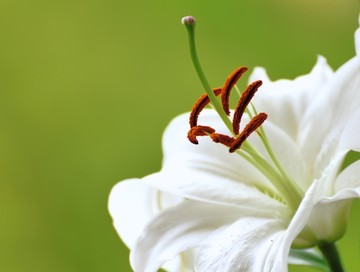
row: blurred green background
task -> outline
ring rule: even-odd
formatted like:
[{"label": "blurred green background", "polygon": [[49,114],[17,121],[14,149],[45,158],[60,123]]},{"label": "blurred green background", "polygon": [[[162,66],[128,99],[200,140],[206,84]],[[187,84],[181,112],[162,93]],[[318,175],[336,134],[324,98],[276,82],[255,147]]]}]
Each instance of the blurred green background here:
[{"label": "blurred green background", "polygon": [[[0,0],[0,255],[0,271],[72,272],[93,271],[131,271],[128,262],[128,251],[114,231],[107,209],[107,198],[112,187],[117,181],[132,177],[140,177],[158,170],[161,166],[161,135],[168,122],[175,116],[191,109],[193,101],[203,92],[189,59],[185,29],[180,23],[181,17],[191,14],[198,19],[197,33],[199,54],[212,86],[220,86],[230,71],[239,65],[265,66],[272,79],[283,77],[291,78],[310,71],[318,53],[326,56],[332,67],[337,68],[354,55],[353,32],[357,28],[360,2],[356,0],[267,0],[183,1],[65,0]],[[356,202],[353,210],[348,233],[339,243],[347,271],[358,271],[360,265],[359,242],[360,204]],[[292,271],[315,271],[293,268]]]}]

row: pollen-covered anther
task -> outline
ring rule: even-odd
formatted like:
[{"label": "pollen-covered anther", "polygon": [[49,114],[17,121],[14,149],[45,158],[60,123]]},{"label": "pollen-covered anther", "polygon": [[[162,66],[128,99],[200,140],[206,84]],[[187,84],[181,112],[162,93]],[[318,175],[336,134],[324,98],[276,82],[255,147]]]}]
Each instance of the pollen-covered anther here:
[{"label": "pollen-covered anther", "polygon": [[[191,128],[197,126],[198,117],[201,112],[210,102],[210,100],[207,94],[203,94],[195,103],[190,114],[189,120],[190,126]],[[222,88],[216,88],[212,90],[217,97],[221,92],[222,90]]]},{"label": "pollen-covered anther", "polygon": [[210,135],[216,131],[212,128],[208,126],[193,126],[189,131],[187,136],[190,142],[194,144],[198,144],[197,136],[205,136]]},{"label": "pollen-covered anther", "polygon": [[235,135],[239,134],[240,126],[241,119],[244,113],[246,108],[252,99],[254,95],[258,89],[262,84],[262,80],[257,80],[259,81],[255,81],[248,86],[241,96],[236,107],[234,112],[232,125],[233,127],[233,131]]},{"label": "pollen-covered anther", "polygon": [[265,113],[260,113],[254,117],[245,127],[239,136],[238,136],[230,147],[229,152],[234,152],[241,147],[241,146],[246,139],[255,131],[260,127],[267,118],[268,115]]},{"label": "pollen-covered anther", "polygon": [[216,133],[212,133],[210,136],[213,141],[217,143],[220,143],[228,147],[232,147],[231,146],[235,140],[236,139],[227,135]]},{"label": "pollen-covered anther", "polygon": [[221,97],[222,105],[224,110],[227,115],[230,115],[229,105],[229,101],[230,93],[232,89],[236,83],[240,78],[247,70],[249,68],[245,67],[238,67],[240,68],[236,68],[229,76],[226,80],[222,88]]}]

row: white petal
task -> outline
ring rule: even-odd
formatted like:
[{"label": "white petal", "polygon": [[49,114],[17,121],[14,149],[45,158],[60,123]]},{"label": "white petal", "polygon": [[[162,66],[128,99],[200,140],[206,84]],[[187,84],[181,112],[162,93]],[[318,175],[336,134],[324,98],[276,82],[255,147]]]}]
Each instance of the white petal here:
[{"label": "white petal", "polygon": [[251,81],[259,79],[263,80],[263,84],[257,93],[254,99],[254,103],[258,111],[263,111],[268,113],[270,122],[271,121],[288,133],[292,138],[296,139],[300,128],[298,124],[299,124],[304,113],[313,99],[320,93],[320,87],[328,81],[329,81],[333,74],[324,57],[319,56],[316,64],[312,70],[308,75],[301,76],[293,80],[287,80],[283,79],[271,82],[266,74],[265,70],[261,68],[256,68],[250,78]]},{"label": "white petal", "polygon": [[[241,271],[256,272],[260,271],[265,272],[270,270],[274,260],[269,260],[268,257],[273,248],[280,249],[283,242],[283,234],[286,226],[277,220],[250,217],[246,218],[242,218],[228,227],[225,227],[214,232],[203,244],[199,250],[199,254],[196,261],[195,270],[198,272],[222,272]],[[286,271],[287,263],[286,257],[281,260],[281,268],[278,267],[272,271]]]},{"label": "white petal", "polygon": [[[244,217],[228,227],[224,227],[216,231],[204,242],[199,251],[199,255],[196,264],[196,271],[203,272],[217,272],[221,271],[226,272],[234,271],[265,272],[287,271],[287,259],[291,245],[297,236],[304,228],[314,205],[319,199],[318,194],[321,182],[314,182],[307,192],[296,213],[288,226],[286,222],[278,219],[272,219],[248,217]],[[302,242],[297,240],[298,243]]]},{"label": "white petal", "polygon": [[273,212],[281,213],[285,216],[290,216],[286,206],[255,188],[246,185],[223,177],[211,171],[201,171],[189,169],[185,167],[181,167],[172,169],[167,168],[156,174],[146,177],[145,181],[154,187],[166,192],[185,198],[224,205],[231,206],[247,207],[260,216],[260,215],[267,216]]},{"label": "white petal", "polygon": [[[312,229],[318,240],[323,240],[334,241],[342,237],[346,229],[349,214],[353,199],[360,197],[360,161],[356,161],[343,170],[336,179],[331,177],[332,183],[332,190],[336,192],[329,196],[325,194],[323,188],[320,193],[323,195],[319,200],[314,207],[309,220],[309,225]],[[338,170],[338,166],[334,171]],[[327,190],[328,193],[331,190]]]},{"label": "white petal", "polygon": [[113,219],[113,222],[116,229],[121,238],[128,247],[132,248],[138,238],[142,233],[147,224],[159,211],[159,204],[163,208],[174,205],[180,201],[180,199],[173,196],[170,196],[151,188],[139,179],[128,179],[130,180],[125,180],[115,185],[110,193],[108,205],[109,211]]},{"label": "white petal", "polygon": [[218,205],[207,204],[189,200],[182,203],[161,213],[148,225],[143,234],[139,239],[131,254],[131,262],[133,269],[137,272],[144,271],[148,272],[157,271],[162,265],[165,262],[172,259],[180,253],[198,245],[213,231],[221,226],[226,225],[234,221],[243,211],[235,207],[231,208]]},{"label": "white petal", "polygon": [[336,179],[334,187],[335,191],[338,192],[342,190],[351,189],[357,188],[360,187],[360,161],[356,161],[350,165],[341,172]]},{"label": "white petal", "polygon": [[[290,178],[304,191],[307,189],[312,181],[312,177],[310,176],[311,170],[309,166],[305,161],[302,155],[301,151],[296,143],[285,131],[278,127],[270,121],[266,121],[263,126],[267,137],[271,145],[271,147],[278,160]],[[266,158],[268,162],[272,162],[272,161],[265,149],[260,139],[256,133],[252,134],[249,140],[262,155]],[[272,167],[276,168],[275,166]]]},{"label": "white petal", "polygon": [[360,108],[360,57],[355,57],[342,66],[334,75],[332,79],[327,84],[323,86],[323,90],[310,105],[300,124],[302,130],[298,141],[303,150],[306,160],[315,165],[315,171],[319,174],[329,162],[334,153],[338,151],[339,139],[345,128],[355,112]]},{"label": "white petal", "polygon": [[356,151],[360,151],[360,137],[357,136],[360,135],[360,109],[357,110],[357,111],[353,113],[349,116],[349,120],[339,140],[339,148],[344,149],[352,150]]},{"label": "white petal", "polygon": [[[352,198],[359,197],[360,187],[351,188],[347,187],[343,189],[338,184],[346,180],[349,186],[352,183],[350,175],[360,172],[356,169],[359,165],[355,163],[346,168],[337,178],[337,175],[347,152],[343,151],[336,156],[321,176],[320,180],[314,183],[318,184],[317,191],[312,200],[312,204],[307,207],[307,209],[311,210],[311,213],[307,220],[308,220],[307,226],[311,231],[314,236],[312,239],[320,241],[334,241],[340,238],[343,234],[345,230],[348,215],[352,202]],[[304,232],[303,235],[307,235]]]},{"label": "white petal", "polygon": [[[290,249],[292,243],[298,246],[312,247],[311,243],[315,241],[313,241],[312,233],[307,233],[307,228],[304,228],[306,225],[309,217],[316,202],[318,201],[319,197],[318,195],[321,187],[321,182],[317,181],[313,181],[315,182],[310,186],[305,195],[290,223],[286,231],[284,241],[284,250]],[[311,238],[308,241],[307,238]]]},{"label": "white petal", "polygon": [[[308,225],[311,229],[315,240],[332,242],[340,239],[343,235],[346,229],[349,214],[352,203],[352,199],[339,200],[321,199],[313,208],[309,221]],[[351,195],[351,199],[355,196]]]},{"label": "white petal", "polygon": [[[353,198],[360,198],[360,162],[356,161],[350,165],[337,176],[337,178],[332,178],[333,182],[332,190],[336,192],[331,195],[324,195],[324,189],[319,193],[323,195],[314,207],[311,215],[309,219],[309,225],[312,229],[318,240],[323,240],[334,241],[340,238],[345,232],[349,214]],[[334,168],[335,172],[338,168]]]},{"label": "white petal", "polygon": [[273,219],[246,217],[240,219],[229,227],[225,227],[216,231],[204,242],[199,251],[199,255],[196,264],[196,271],[201,272],[228,272],[232,271],[267,272],[287,271],[287,260],[291,244],[304,227],[310,214],[315,201],[316,201],[320,182],[315,182],[308,190],[298,210],[288,226],[286,222],[279,219]]}]

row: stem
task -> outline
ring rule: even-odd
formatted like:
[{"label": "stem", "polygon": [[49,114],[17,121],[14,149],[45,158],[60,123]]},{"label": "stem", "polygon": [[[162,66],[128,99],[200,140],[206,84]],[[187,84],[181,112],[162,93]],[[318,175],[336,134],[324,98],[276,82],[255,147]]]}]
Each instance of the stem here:
[{"label": "stem", "polygon": [[318,245],[318,246],[325,258],[326,259],[331,271],[334,272],[344,272],[344,270],[342,266],[340,257],[336,246],[335,243],[328,243],[324,242],[324,243]]}]

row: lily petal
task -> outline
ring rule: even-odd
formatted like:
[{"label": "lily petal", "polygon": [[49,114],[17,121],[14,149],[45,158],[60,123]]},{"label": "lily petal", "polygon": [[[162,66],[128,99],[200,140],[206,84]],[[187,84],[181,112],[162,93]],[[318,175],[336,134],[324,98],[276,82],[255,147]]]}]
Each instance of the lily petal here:
[{"label": "lily petal", "polygon": [[334,188],[336,192],[339,192],[348,189],[355,189],[359,187],[360,187],[360,161],[356,161],[343,170],[337,177],[335,181]]},{"label": "lily petal", "polygon": [[[278,247],[279,243],[279,239],[282,240],[281,236],[284,232],[286,226],[282,224],[277,220],[271,219],[247,217],[248,218],[242,218],[230,226],[222,228],[213,233],[203,244],[200,249],[195,265],[195,270],[199,272],[211,272],[250,271],[271,271],[264,268],[267,266],[267,256],[273,247]],[[273,270],[276,271],[286,271],[284,270]]]},{"label": "lily petal", "polygon": [[311,229],[311,233],[314,235],[313,240],[324,241],[335,241],[340,238],[345,233],[347,219],[353,198],[359,197],[360,187],[355,185],[355,188],[338,186],[343,182],[348,184],[344,186],[354,182],[351,179],[353,174],[359,173],[359,164],[356,162],[349,166],[337,176],[345,156],[348,152],[344,151],[338,154],[331,162],[329,166],[325,170],[320,179],[317,183],[319,184],[316,195],[313,199],[313,206],[308,208],[312,210],[308,220],[307,227]]},{"label": "lily petal", "polygon": [[164,169],[160,172],[146,177],[144,181],[153,187],[168,193],[178,195],[179,197],[211,203],[229,206],[245,207],[257,214],[267,217],[272,214],[282,214],[282,216],[289,216],[289,212],[286,206],[280,202],[263,193],[257,189],[235,181],[220,176],[213,172],[193,170],[185,168],[180,166],[180,168],[168,168]]},{"label": "lily petal", "polygon": [[221,226],[231,223],[238,218],[243,211],[235,207],[226,207],[219,205],[215,205],[188,200],[172,208],[167,209],[152,220],[139,239],[131,253],[130,259],[134,271],[138,271],[155,272],[167,261],[172,259],[179,254],[191,248],[198,246],[213,231]]},{"label": "lily petal", "polygon": [[112,217],[115,228],[124,242],[129,248],[133,248],[136,241],[143,231],[145,227],[159,211],[159,205],[162,205],[163,208],[172,206],[179,203],[180,199],[174,196],[170,196],[149,187],[139,179],[129,179],[118,183],[113,188],[110,194],[108,205],[109,211]]},{"label": "lily petal", "polygon": [[360,140],[358,136],[359,134],[360,136],[360,127],[359,123],[360,117],[360,109],[357,110],[357,111],[353,113],[349,116],[349,120],[339,140],[339,148],[344,149],[352,150],[356,151],[360,151]]},{"label": "lily petal", "polygon": [[199,251],[198,259],[196,263],[196,268],[198,272],[241,271],[266,272],[287,271],[287,260],[289,253],[291,244],[302,230],[306,223],[305,219],[309,217],[312,207],[317,199],[317,195],[319,188],[319,182],[314,182],[307,192],[296,213],[288,226],[286,222],[276,219],[247,217],[243,217],[229,227],[220,229],[213,234],[204,242]]},{"label": "lily petal", "polygon": [[[304,191],[307,189],[312,181],[310,174],[310,167],[305,161],[302,155],[301,151],[295,141],[285,131],[274,124],[270,121],[266,121],[263,126],[268,139],[271,144],[271,148],[282,166],[292,180]],[[257,134],[251,136],[249,140],[254,146],[267,160],[267,161],[271,162],[271,159],[265,149]]]},{"label": "lily petal", "polygon": [[254,103],[258,111],[266,112],[269,116],[269,120],[288,133],[292,138],[296,140],[300,127],[298,125],[312,100],[320,93],[321,86],[330,80],[333,74],[332,70],[328,65],[325,58],[321,56],[319,56],[316,64],[309,74],[298,77],[293,80],[287,80],[283,79],[275,81],[271,81],[263,68],[256,68],[250,77],[250,81],[258,80],[262,80],[263,84],[261,88],[254,99]]},{"label": "lily petal", "polygon": [[337,70],[333,77],[327,84],[323,86],[323,90],[310,105],[300,124],[302,131],[299,135],[299,144],[303,151],[306,161],[314,165],[315,163],[315,175],[320,174],[329,161],[338,150],[339,139],[344,130],[352,119],[352,115],[360,108],[360,57],[355,57],[349,61]]}]

